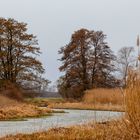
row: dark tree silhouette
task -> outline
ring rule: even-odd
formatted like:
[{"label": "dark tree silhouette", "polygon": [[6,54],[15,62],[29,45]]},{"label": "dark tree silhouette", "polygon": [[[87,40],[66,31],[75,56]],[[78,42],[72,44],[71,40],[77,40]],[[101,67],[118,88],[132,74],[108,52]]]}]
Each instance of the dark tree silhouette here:
[{"label": "dark tree silhouette", "polygon": [[[61,62],[62,60],[62,66],[60,67],[60,71],[65,72],[65,76],[61,77],[60,83],[58,87],[61,93],[65,95],[65,97],[70,98],[81,98],[83,95],[85,90],[95,87],[111,87],[113,86],[113,82],[109,80],[113,80],[115,79],[112,74],[113,69],[114,71],[114,66],[112,62],[115,58],[115,57],[110,49],[110,48],[104,40],[106,39],[106,35],[104,35],[102,31],[90,31],[86,29],[81,29],[77,31],[72,35],[71,40],[67,45],[61,48],[59,52],[62,56],[60,60]],[[64,92],[66,93],[62,93],[62,91]]]},{"label": "dark tree silhouette", "polygon": [[27,24],[23,23],[21,23],[13,19],[8,19],[0,18],[0,79],[3,80],[7,80],[12,82],[13,83],[23,84],[29,81],[36,82],[40,82],[40,77],[41,75],[44,71],[42,64],[39,60],[37,60],[36,56],[40,55],[40,48],[36,46],[38,45],[36,37],[34,35],[30,34],[27,33]]}]

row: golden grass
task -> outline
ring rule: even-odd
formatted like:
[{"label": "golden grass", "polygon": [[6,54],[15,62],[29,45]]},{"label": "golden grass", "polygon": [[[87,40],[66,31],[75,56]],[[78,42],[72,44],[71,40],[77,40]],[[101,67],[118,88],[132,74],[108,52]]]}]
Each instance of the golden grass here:
[{"label": "golden grass", "polygon": [[[129,132],[124,124],[124,122],[120,121],[111,121],[113,122],[101,123],[99,124],[91,123],[84,125],[75,126],[67,128],[62,128],[64,127],[51,129],[49,131],[45,132],[36,133],[25,135],[27,134],[19,134],[15,136],[8,136],[4,138],[0,139],[1,140],[16,140],[14,139],[23,140],[136,140],[133,138],[137,138],[137,137],[132,135],[131,138]],[[122,132],[123,129],[123,134]]]},{"label": "golden grass", "polygon": [[92,89],[94,90],[90,90],[86,91],[84,96],[81,102],[74,102],[76,101],[71,102],[67,101],[68,102],[52,102],[49,104],[48,105],[49,108],[62,109],[73,109],[94,110],[98,110],[115,111],[124,111],[124,105],[123,107],[124,99],[121,89]]},{"label": "golden grass", "polygon": [[18,102],[15,100],[13,100],[2,95],[0,95],[0,108],[5,106],[9,106],[16,105]]},{"label": "golden grass", "polygon": [[11,99],[2,95],[0,95],[0,121],[3,120],[13,120],[20,119],[22,120],[24,118],[33,117],[37,117],[49,114],[53,112],[53,111],[49,110],[51,109],[45,108],[40,108],[34,105],[28,104],[21,102],[19,102],[16,100]]},{"label": "golden grass", "polygon": [[21,119],[21,120],[25,118],[33,117],[37,117],[44,116],[53,112],[49,109],[45,108],[40,108],[32,105],[20,103],[17,103],[17,104],[10,106],[5,106],[1,108],[0,109],[0,120],[12,120]]},{"label": "golden grass", "polygon": [[96,104],[93,104],[89,103],[91,104],[80,102],[68,103],[68,102],[66,103],[57,103],[51,104],[48,106],[49,108],[60,109],[71,109],[86,110],[93,110],[108,111],[124,111],[124,109],[122,105],[117,105],[103,104],[98,104],[100,103]]},{"label": "golden grass", "polygon": [[107,89],[101,88],[99,89],[95,89],[86,91],[84,97],[83,96],[83,100],[85,103],[89,103],[98,104],[96,103],[105,104],[122,105],[124,100],[123,101],[123,97],[122,90],[118,88],[114,89]]},{"label": "golden grass", "polygon": [[130,126],[132,127],[128,127],[129,131],[134,135],[140,139],[140,79],[139,75],[138,75],[135,73],[130,73],[128,80],[128,87],[125,92],[126,92],[125,95],[126,95],[125,98],[125,102],[126,118],[127,118],[129,122],[129,126]]}]

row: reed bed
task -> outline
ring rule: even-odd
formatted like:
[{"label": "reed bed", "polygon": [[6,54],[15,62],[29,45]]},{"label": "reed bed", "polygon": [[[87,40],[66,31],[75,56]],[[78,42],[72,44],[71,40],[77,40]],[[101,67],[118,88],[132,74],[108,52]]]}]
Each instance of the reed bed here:
[{"label": "reed bed", "polygon": [[69,103],[70,102],[66,103],[61,103],[51,104],[48,106],[49,108],[60,109],[71,109],[86,110],[96,110],[100,111],[98,110],[103,111],[117,111],[121,112],[125,110],[124,109],[122,105],[118,105],[106,104],[101,104],[97,103],[99,104],[94,104],[90,103],[89,105],[89,103],[79,102]]},{"label": "reed bed", "polygon": [[104,89],[100,88],[102,89],[95,89],[86,91],[84,96],[82,100],[83,101],[78,102],[72,101],[74,102],[68,102],[70,101],[65,102],[53,103],[49,104],[49,106],[47,107],[58,109],[73,109],[90,110],[97,110],[114,111],[124,111],[124,97],[123,90],[121,89]]},{"label": "reed bed", "polygon": [[85,103],[89,103],[98,104],[96,103],[105,104],[119,105],[123,105],[123,96],[122,89],[119,88],[113,89],[114,88],[110,89],[99,88],[97,89],[89,90],[85,92],[85,94],[83,98],[83,100]]}]

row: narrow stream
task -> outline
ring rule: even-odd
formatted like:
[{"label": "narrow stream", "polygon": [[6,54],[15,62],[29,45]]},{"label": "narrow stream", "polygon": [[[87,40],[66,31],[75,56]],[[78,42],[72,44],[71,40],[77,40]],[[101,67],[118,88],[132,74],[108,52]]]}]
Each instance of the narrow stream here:
[{"label": "narrow stream", "polygon": [[39,131],[47,130],[54,127],[70,126],[73,125],[86,123],[92,121],[97,121],[97,122],[101,121],[105,121],[118,118],[122,116],[122,113],[118,112],[100,111],[82,110],[63,110],[68,113],[54,113],[53,116],[51,116],[43,118],[39,118],[29,119],[26,121],[1,121],[0,124],[0,137],[10,134],[25,133],[31,133]]}]

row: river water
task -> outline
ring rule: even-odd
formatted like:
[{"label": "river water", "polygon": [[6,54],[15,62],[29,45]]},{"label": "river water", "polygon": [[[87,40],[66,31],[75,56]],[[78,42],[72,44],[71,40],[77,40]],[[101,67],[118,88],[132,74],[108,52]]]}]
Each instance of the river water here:
[{"label": "river water", "polygon": [[51,128],[58,127],[69,126],[73,125],[86,123],[91,121],[95,121],[99,122],[101,121],[105,121],[118,118],[122,116],[122,113],[118,112],[100,111],[82,110],[63,110],[68,113],[54,113],[53,116],[45,117],[41,118],[27,119],[27,121],[0,121],[0,137],[11,134],[24,133],[32,133],[34,132],[47,130]]}]

